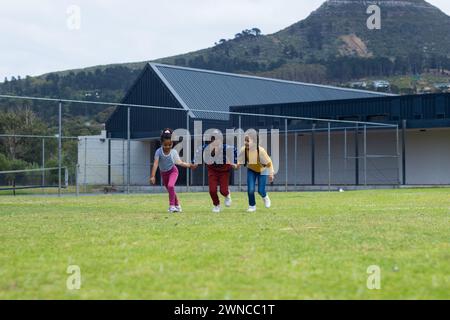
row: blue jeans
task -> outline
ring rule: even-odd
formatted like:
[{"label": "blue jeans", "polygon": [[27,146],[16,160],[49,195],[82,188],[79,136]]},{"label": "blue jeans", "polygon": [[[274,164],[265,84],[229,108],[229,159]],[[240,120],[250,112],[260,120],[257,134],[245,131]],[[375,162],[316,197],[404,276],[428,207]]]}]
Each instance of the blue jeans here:
[{"label": "blue jeans", "polygon": [[258,191],[259,195],[263,198],[267,196],[266,189],[267,179],[267,175],[260,173],[255,172],[248,168],[247,173],[247,179],[248,191],[249,205],[252,206],[256,206],[255,192],[256,188],[256,182],[258,179]]}]

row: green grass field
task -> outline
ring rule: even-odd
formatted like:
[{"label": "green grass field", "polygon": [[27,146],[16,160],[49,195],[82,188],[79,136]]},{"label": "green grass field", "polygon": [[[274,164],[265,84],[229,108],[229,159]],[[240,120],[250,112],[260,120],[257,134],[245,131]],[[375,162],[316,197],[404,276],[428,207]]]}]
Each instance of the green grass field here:
[{"label": "green grass field", "polygon": [[[234,194],[234,207],[218,215],[212,214],[208,194],[180,194],[185,213],[173,215],[167,214],[167,195],[64,197],[0,197],[0,299],[287,299],[450,299],[450,248],[449,243],[450,189],[405,189],[405,190],[365,191],[338,193],[272,193],[273,209],[263,209],[260,201],[257,214],[246,214],[246,194]],[[81,290],[69,291],[66,286],[68,265],[78,265],[81,269]],[[381,290],[368,290],[367,285],[367,267],[377,264],[381,269]]]}]

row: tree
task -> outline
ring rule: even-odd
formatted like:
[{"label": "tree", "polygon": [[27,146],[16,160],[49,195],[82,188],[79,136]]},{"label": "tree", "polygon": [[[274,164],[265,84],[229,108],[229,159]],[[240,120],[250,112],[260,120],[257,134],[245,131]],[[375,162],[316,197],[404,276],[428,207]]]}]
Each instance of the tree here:
[{"label": "tree", "polygon": [[322,50],[323,42],[322,25],[318,23],[314,23],[309,26],[306,32],[307,41],[308,41],[310,47],[314,49],[321,50]]},{"label": "tree", "polygon": [[199,55],[201,56],[197,56],[193,59],[188,62],[189,67],[196,68],[206,68],[206,63],[204,58],[203,55]]},{"label": "tree", "polygon": [[242,31],[242,35],[245,37],[250,36],[248,35],[252,35],[252,31],[248,29],[246,29]]},{"label": "tree", "polygon": [[252,54],[255,56],[259,56],[261,52],[261,47],[258,45],[253,48],[252,49]]},{"label": "tree", "polygon": [[186,59],[184,58],[176,58],[175,61],[175,65],[182,66],[186,66]]},{"label": "tree", "polygon": [[[23,107],[15,107],[5,112],[0,113],[0,133],[12,135],[22,135],[45,134],[47,130],[47,127],[28,106]],[[21,159],[30,163],[34,162],[36,160],[36,156],[40,151],[40,146],[30,139],[15,137],[6,137],[4,140],[2,153],[5,153],[10,160]]]},{"label": "tree", "polygon": [[298,57],[299,55],[295,47],[291,44],[286,46],[283,49],[283,54],[289,58],[291,59],[294,58]]},{"label": "tree", "polygon": [[258,28],[254,27],[256,28],[252,28],[251,30],[253,34],[257,37],[261,35],[262,31]]}]

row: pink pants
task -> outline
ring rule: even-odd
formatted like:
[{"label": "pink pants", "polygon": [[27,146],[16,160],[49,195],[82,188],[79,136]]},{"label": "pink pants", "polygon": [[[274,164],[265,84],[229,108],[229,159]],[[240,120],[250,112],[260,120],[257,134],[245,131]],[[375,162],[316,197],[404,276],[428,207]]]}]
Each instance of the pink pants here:
[{"label": "pink pants", "polygon": [[172,169],[166,172],[161,172],[163,183],[167,190],[169,194],[169,202],[170,206],[178,206],[179,204],[177,196],[175,191],[175,187],[179,174],[178,168],[175,165]]}]

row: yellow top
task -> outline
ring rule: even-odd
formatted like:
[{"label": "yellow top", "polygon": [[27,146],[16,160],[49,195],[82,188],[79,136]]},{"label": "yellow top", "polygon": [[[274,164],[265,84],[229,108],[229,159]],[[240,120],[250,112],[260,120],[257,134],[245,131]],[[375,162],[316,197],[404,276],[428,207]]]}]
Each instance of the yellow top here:
[{"label": "yellow top", "polygon": [[259,147],[259,159],[258,156],[258,152],[257,148],[248,149],[247,150],[245,146],[241,148],[238,158],[238,163],[242,165],[246,165],[246,159],[248,160],[247,167],[253,171],[260,173],[267,169],[269,170],[269,175],[273,175],[274,171],[271,158],[263,147]]}]

